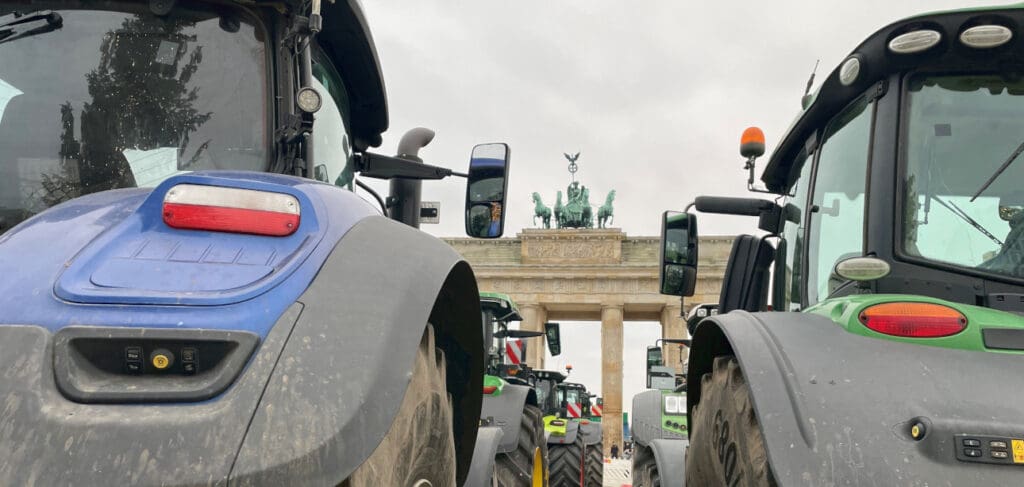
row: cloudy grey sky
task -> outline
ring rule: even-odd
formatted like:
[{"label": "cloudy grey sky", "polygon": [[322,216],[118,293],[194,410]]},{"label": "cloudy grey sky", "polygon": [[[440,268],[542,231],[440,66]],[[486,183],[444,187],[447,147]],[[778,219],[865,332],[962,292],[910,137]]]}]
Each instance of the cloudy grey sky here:
[{"label": "cloudy grey sky", "polygon": [[[578,178],[591,189],[592,202],[602,201],[609,190],[617,189],[614,224],[632,235],[657,235],[662,210],[681,209],[698,194],[745,195],[745,177],[737,147],[742,129],[753,124],[764,128],[770,152],[798,111],[800,98],[814,62],[820,58],[819,82],[865,37],[892,21],[921,12],[998,3],[973,0],[749,1],[699,2],[672,0],[617,1],[603,0],[518,0],[513,2],[484,0],[364,0],[363,4],[376,39],[389,94],[391,127],[379,152],[393,153],[399,137],[410,128],[423,125],[438,131],[435,141],[420,153],[428,162],[464,170],[473,144],[503,140],[513,147],[506,236],[533,225],[530,192],[539,191],[548,205],[569,180],[563,153],[581,151]],[[599,325],[563,326],[564,356],[549,364],[574,363],[576,379],[600,389]],[[461,236],[464,187],[460,179],[424,183],[424,199],[442,201],[441,224],[423,228],[439,236]],[[643,388],[643,347],[660,335],[656,324],[628,323],[626,329],[624,406],[628,409],[630,396]],[[729,234],[752,230],[752,220],[703,215],[699,226],[703,234]]]}]

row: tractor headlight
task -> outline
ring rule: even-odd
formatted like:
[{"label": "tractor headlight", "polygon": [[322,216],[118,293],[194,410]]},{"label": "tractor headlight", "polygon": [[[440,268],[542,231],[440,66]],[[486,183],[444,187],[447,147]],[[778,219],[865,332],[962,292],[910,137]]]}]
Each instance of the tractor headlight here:
[{"label": "tractor headlight", "polygon": [[676,414],[680,413],[680,398],[677,396],[665,396],[664,399],[664,409],[665,413],[670,414]]}]

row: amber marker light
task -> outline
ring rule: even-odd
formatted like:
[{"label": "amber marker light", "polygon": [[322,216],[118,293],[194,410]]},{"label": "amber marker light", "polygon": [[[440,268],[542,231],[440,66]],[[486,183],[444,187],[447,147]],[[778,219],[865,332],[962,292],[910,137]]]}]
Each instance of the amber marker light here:
[{"label": "amber marker light", "polygon": [[962,313],[948,306],[930,303],[908,302],[892,302],[879,304],[867,307],[860,313],[859,318],[862,324],[874,331],[891,336],[914,338],[934,338],[950,336],[961,332],[967,327],[967,319]]},{"label": "amber marker light", "polygon": [[741,136],[741,145],[740,150],[742,157],[753,158],[759,157],[765,153],[765,137],[763,131],[757,127],[750,127],[745,129]]}]

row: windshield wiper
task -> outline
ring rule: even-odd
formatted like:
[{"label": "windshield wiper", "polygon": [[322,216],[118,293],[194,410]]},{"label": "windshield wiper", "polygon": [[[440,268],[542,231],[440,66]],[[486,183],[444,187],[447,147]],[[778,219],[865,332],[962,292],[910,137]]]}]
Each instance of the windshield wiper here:
[{"label": "windshield wiper", "polygon": [[972,197],[969,201],[974,202],[976,198],[990,186],[1020,155],[1024,150],[1024,142],[1022,142],[1013,152],[1009,157],[990,177]]},{"label": "windshield wiper", "polygon": [[[0,17],[0,44],[27,37],[60,29],[63,25],[63,18],[59,13],[51,11],[39,11],[27,15],[16,12],[7,16]],[[44,25],[32,27],[32,23],[45,22]]]},{"label": "windshield wiper", "polygon": [[947,202],[938,197],[933,195],[931,198],[938,202],[955,215],[959,217],[972,226],[995,243],[1001,248],[1003,246],[1003,242],[985,228],[960,208],[954,202]]}]

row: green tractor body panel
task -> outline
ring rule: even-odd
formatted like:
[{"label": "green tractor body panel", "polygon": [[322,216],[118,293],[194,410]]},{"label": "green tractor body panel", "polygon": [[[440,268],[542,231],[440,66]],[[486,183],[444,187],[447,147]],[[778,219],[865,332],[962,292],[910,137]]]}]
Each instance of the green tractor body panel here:
[{"label": "green tractor body panel", "polygon": [[[1001,329],[1024,330],[1024,317],[1012,313],[981,307],[952,302],[920,295],[880,295],[857,295],[829,299],[809,308],[805,312],[827,317],[850,332],[864,336],[924,345],[967,350],[1020,354],[1024,352],[1019,350],[1003,350],[985,346],[984,330]],[[895,302],[930,303],[949,307],[961,312],[968,321],[964,330],[952,336],[930,338],[914,338],[886,335],[870,329],[863,324],[860,318],[861,312],[870,306]]]},{"label": "green tractor body panel", "polygon": [[[493,397],[497,397],[501,395],[503,389],[507,383],[506,381],[499,377],[491,375],[485,375],[484,378],[483,386],[485,390],[485,393]],[[495,387],[494,388],[493,392],[487,393],[486,390],[491,387]]]}]

